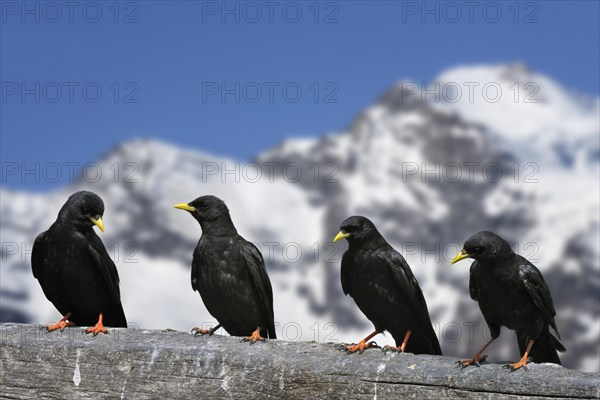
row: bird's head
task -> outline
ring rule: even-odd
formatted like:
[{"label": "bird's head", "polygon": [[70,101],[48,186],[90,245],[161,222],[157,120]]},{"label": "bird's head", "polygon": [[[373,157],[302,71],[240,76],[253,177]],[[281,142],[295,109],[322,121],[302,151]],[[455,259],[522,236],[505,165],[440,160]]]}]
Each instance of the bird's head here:
[{"label": "bird's head", "polygon": [[104,204],[101,198],[95,193],[87,191],[78,191],[70,196],[59,213],[59,219],[78,227],[85,229],[91,228],[95,225],[104,233],[104,225],[102,219],[104,211]]},{"label": "bird's head", "polygon": [[362,216],[352,216],[343,221],[340,227],[340,230],[333,240],[335,242],[342,239],[346,239],[350,243],[360,243],[373,236],[379,234],[374,224],[368,219]]},{"label": "bird's head", "polygon": [[230,220],[229,211],[225,203],[220,199],[211,195],[205,195],[207,196],[202,196],[188,203],[181,203],[174,206],[175,208],[187,211],[199,222],[204,229],[205,225],[213,223],[217,223],[222,220]]},{"label": "bird's head", "polygon": [[465,243],[463,248],[451,262],[453,264],[465,258],[471,258],[480,261],[492,261],[502,259],[513,254],[513,252],[508,242],[498,235],[488,231],[482,231],[471,236]]}]

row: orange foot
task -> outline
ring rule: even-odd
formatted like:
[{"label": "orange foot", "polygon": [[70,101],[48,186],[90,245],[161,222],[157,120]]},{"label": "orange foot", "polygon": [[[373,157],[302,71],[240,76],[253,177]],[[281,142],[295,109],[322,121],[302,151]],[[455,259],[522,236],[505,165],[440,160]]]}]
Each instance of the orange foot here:
[{"label": "orange foot", "polygon": [[518,362],[504,365],[504,368],[509,369],[510,369],[510,373],[511,372],[515,371],[521,368],[523,368],[528,369],[526,368],[527,364],[527,358],[525,357]]},{"label": "orange foot", "polygon": [[392,351],[402,353],[404,353],[407,345],[407,343],[412,333],[411,330],[407,330],[405,334],[404,339],[400,347],[390,346],[388,345],[384,346],[384,350],[383,348],[384,353],[387,353],[387,351]]},{"label": "orange foot", "polygon": [[534,343],[534,341],[532,340],[528,340],[528,343],[527,348],[525,352],[519,362],[505,365],[504,368],[510,369],[510,373],[517,370],[521,368],[523,368],[527,369],[527,365],[528,357],[530,351]]},{"label": "orange foot", "polygon": [[383,351],[385,353],[387,353],[389,351],[393,352],[404,353],[406,345],[404,343],[402,346],[398,347],[388,345],[384,346]]},{"label": "orange foot", "polygon": [[86,335],[92,333],[94,337],[100,333],[108,334],[109,333],[104,327],[102,322],[103,318],[102,314],[100,314],[99,317],[98,321],[94,327],[89,328],[85,331]]},{"label": "orange foot", "polygon": [[220,324],[210,329],[203,329],[199,327],[196,327],[192,328],[191,333],[193,333],[195,337],[204,335],[209,334],[207,335],[212,336],[221,326]]},{"label": "orange foot", "polygon": [[468,360],[457,361],[457,365],[458,364],[463,368],[465,368],[471,365],[475,365],[475,366],[479,367],[481,362],[485,361],[487,359],[487,355],[480,356],[482,355],[478,354],[472,358]]},{"label": "orange foot", "polygon": [[358,344],[345,347],[345,351],[350,354],[357,352],[360,354],[362,354],[364,350],[368,349],[369,348],[375,348],[379,347],[376,342],[372,341],[368,342],[364,340],[363,340],[358,343]]},{"label": "orange foot", "polygon": [[250,342],[250,344],[253,344],[258,341],[262,341],[265,342],[266,340],[265,338],[260,335],[260,329],[258,326],[255,331],[248,337],[243,338],[242,341],[243,342]]},{"label": "orange foot", "polygon": [[199,327],[193,327],[191,331],[191,333],[193,333],[195,337],[207,334],[212,334],[210,330],[206,329],[203,329]]},{"label": "orange foot", "polygon": [[67,327],[74,326],[73,322],[68,321],[71,315],[71,313],[67,313],[60,321],[54,324],[44,326],[47,332],[51,332],[60,329],[60,331],[62,331]]}]

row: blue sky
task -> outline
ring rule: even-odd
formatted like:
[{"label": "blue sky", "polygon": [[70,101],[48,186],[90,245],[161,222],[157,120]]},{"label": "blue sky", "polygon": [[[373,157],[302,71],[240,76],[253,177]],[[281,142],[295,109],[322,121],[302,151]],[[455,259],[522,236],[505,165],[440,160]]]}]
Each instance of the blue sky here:
[{"label": "blue sky", "polygon": [[[599,95],[600,2],[482,2],[473,10],[471,22],[464,2],[427,2],[432,13],[426,13],[421,2],[361,1],[321,2],[307,1],[277,2],[271,12],[264,2],[228,2],[224,11],[222,2],[163,1],[111,2],[81,2],[71,10],[61,2],[2,1],[0,12],[1,77],[0,152],[2,164],[11,163],[90,162],[122,141],[137,137],[153,137],[220,155],[247,159],[290,136],[312,136],[346,127],[360,110],[376,99],[388,87],[402,77],[425,83],[444,70],[457,65],[522,61],[580,93]],[[47,183],[3,177],[2,185],[44,190],[55,186]],[[239,103],[231,92],[222,101],[222,85],[234,91],[238,83]]]}]

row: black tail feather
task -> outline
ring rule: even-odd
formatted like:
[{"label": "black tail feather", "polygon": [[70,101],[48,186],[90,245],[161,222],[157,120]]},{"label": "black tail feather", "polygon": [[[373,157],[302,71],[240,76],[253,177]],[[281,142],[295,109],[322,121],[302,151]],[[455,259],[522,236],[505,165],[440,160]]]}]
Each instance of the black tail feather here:
[{"label": "black tail feather", "polygon": [[274,324],[275,323],[271,323],[268,328],[267,332],[269,340],[270,339],[275,339],[277,338],[276,335]]},{"label": "black tail feather", "polygon": [[[553,336],[547,328],[546,328],[535,341],[529,354],[531,361],[538,363],[550,363],[561,364],[557,351],[563,352],[567,350],[558,339]],[[525,334],[517,332],[517,339],[521,357],[525,352],[527,346],[528,338]]]},{"label": "black tail feather", "polygon": [[566,349],[559,339],[550,334],[551,337],[553,341],[555,348],[558,352],[566,352]]},{"label": "black tail feather", "polygon": [[[425,326],[418,329],[414,329],[407,343],[405,351],[409,353],[418,354],[443,355],[438,339],[432,326],[429,323],[429,326]],[[391,332],[396,342],[396,347],[401,345],[406,331],[402,330],[401,332]]]},{"label": "black tail feather", "polygon": [[112,327],[122,327],[126,328],[128,326],[126,318],[121,304],[113,306],[111,310],[103,315],[103,322],[105,326]]}]

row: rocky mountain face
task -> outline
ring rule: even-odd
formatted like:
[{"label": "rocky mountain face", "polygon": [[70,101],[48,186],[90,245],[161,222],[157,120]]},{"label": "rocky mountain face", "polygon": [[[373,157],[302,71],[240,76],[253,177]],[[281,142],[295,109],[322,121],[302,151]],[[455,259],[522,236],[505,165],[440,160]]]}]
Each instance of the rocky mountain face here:
[{"label": "rocky mountain face", "polygon": [[[129,320],[138,327],[185,329],[214,322],[189,284],[191,254],[202,231],[194,220],[171,206],[209,192],[226,200],[239,233],[261,247],[273,285],[278,336],[288,340],[355,341],[372,327],[341,289],[339,275],[341,257],[346,245],[330,243],[342,220],[357,213],[373,220],[387,240],[404,254],[421,285],[445,354],[464,357],[475,351],[486,339],[488,334],[476,303],[468,297],[468,262],[450,267],[449,262],[466,238],[478,230],[493,230],[508,239],[518,252],[540,267],[552,291],[558,315],[557,322],[568,351],[562,358],[565,366],[598,372],[600,331],[599,176],[599,101],[570,93],[548,78],[519,64],[460,68],[445,72],[426,88],[405,80],[396,84],[355,119],[346,130],[309,139],[289,139],[248,163],[219,158],[152,140],[135,140],[123,143],[95,163],[104,174],[95,182],[83,176],[77,182],[54,192],[40,194],[1,189],[2,253],[0,316],[3,321],[46,323],[59,317],[31,274],[29,255],[35,236],[51,224],[68,194],[84,188],[98,193],[106,203],[104,240],[119,269],[123,302]],[[517,351],[514,335],[504,330],[501,344],[489,352],[494,359],[515,359]],[[493,103],[492,88],[500,88],[502,96]],[[470,102],[467,89],[477,82]],[[437,81],[441,95],[431,95]],[[480,89],[487,84],[489,90],[484,97]],[[383,337],[377,343],[389,343],[390,337]]]}]

